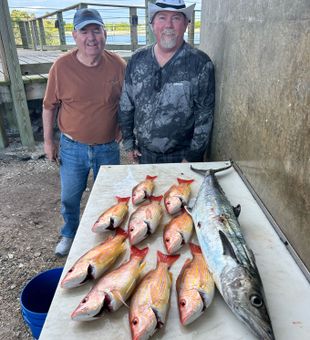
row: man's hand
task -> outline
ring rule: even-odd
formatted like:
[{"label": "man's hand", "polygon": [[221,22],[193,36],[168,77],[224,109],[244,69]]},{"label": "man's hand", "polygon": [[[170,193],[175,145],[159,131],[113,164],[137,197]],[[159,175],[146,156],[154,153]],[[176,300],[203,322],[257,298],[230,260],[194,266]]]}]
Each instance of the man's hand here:
[{"label": "man's hand", "polygon": [[139,162],[139,158],[142,154],[136,149],[130,151],[128,151],[127,154],[130,162],[134,164],[140,163]]},{"label": "man's hand", "polygon": [[58,165],[58,144],[52,141],[53,142],[46,142],[45,140],[44,145],[44,151],[46,156],[48,160],[53,161],[55,161]]}]

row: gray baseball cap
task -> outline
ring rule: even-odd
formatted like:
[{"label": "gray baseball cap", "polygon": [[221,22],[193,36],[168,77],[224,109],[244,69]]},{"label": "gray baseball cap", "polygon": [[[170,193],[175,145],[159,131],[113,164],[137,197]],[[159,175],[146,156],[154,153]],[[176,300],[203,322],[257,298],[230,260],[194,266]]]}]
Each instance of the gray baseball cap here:
[{"label": "gray baseball cap", "polygon": [[87,25],[92,24],[96,24],[102,26],[104,25],[103,21],[98,11],[94,9],[84,8],[85,9],[81,9],[77,10],[74,16],[73,22],[74,26],[74,29],[81,29]]}]

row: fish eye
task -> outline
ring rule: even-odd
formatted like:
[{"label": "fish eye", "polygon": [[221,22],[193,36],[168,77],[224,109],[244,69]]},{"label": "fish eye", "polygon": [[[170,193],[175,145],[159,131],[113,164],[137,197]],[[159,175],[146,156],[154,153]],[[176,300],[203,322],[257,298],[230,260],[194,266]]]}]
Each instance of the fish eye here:
[{"label": "fish eye", "polygon": [[250,301],[253,306],[258,308],[261,307],[262,307],[263,303],[263,301],[261,297],[257,295],[253,295],[250,297]]},{"label": "fish eye", "polygon": [[86,296],[82,301],[82,303],[86,303],[88,299]]},{"label": "fish eye", "polygon": [[165,240],[168,244],[170,242],[170,238],[166,238]]},{"label": "fish eye", "polygon": [[133,325],[137,325],[138,323],[138,318],[135,317],[132,321],[132,323]]},{"label": "fish eye", "polygon": [[131,227],[130,230],[132,233],[134,231],[134,227]]}]

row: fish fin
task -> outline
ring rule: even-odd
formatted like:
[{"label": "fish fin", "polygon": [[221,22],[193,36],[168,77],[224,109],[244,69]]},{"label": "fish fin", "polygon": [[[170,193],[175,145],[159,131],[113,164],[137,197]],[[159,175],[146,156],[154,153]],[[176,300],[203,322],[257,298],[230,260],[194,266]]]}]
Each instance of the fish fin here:
[{"label": "fish fin", "polygon": [[156,179],[158,177],[156,176],[152,176],[148,175],[147,174],[146,179],[152,180],[152,181]]},{"label": "fish fin", "polygon": [[190,241],[189,245],[191,252],[193,255],[196,254],[202,254],[202,251],[200,246],[195,244],[191,242]]},{"label": "fish fin", "polygon": [[129,308],[128,304],[126,303],[121,294],[118,290],[112,290],[111,293],[121,302],[127,307]]},{"label": "fish fin", "polygon": [[157,251],[157,259],[158,263],[161,262],[166,263],[168,266],[169,269],[170,267],[180,256],[179,254],[173,255],[168,255],[161,253],[163,252]]},{"label": "fish fin", "polygon": [[116,196],[116,198],[119,203],[123,202],[127,203],[130,199],[130,195],[129,197],[122,197]]},{"label": "fish fin", "polygon": [[191,216],[192,216],[191,211],[192,213],[192,207],[187,206],[189,205],[184,205],[183,207],[186,212]]},{"label": "fish fin", "polygon": [[120,235],[122,236],[126,239],[128,237],[128,233],[126,231],[119,227],[118,227],[114,230],[116,230],[115,237],[116,235]]},{"label": "fish fin", "polygon": [[161,196],[151,196],[148,198],[152,201],[156,201],[160,202],[162,199],[163,195],[159,195]]},{"label": "fish fin", "polygon": [[240,204],[236,205],[238,206],[232,207],[235,217],[239,217],[241,210],[241,206]]},{"label": "fish fin", "polygon": [[193,180],[195,179],[186,180],[188,179],[177,178],[178,183],[180,184],[185,183],[190,184],[195,181]]},{"label": "fish fin", "polygon": [[134,246],[131,246],[131,252],[130,257],[138,257],[142,259],[147,255],[149,249],[148,247],[141,249],[138,248]]},{"label": "fish fin", "polygon": [[230,165],[228,165],[228,166],[216,169],[199,169],[192,167],[192,164],[190,167],[191,170],[202,175],[207,176],[205,175],[210,175],[211,173],[215,174],[214,173],[226,170],[232,167],[233,166],[233,162],[234,161],[230,160]]},{"label": "fish fin", "polygon": [[223,254],[229,256],[234,259],[238,264],[239,262],[239,261],[232,246],[227,237],[220,229],[219,232],[219,233],[223,248]]}]

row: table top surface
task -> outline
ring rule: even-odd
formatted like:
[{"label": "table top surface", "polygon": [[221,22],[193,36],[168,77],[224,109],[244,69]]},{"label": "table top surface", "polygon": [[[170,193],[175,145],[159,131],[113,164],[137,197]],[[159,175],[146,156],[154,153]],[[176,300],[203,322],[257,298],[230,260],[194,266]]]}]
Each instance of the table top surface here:
[{"label": "table top surface", "polygon": [[[231,168],[216,175],[232,205],[241,204],[241,213],[239,217],[242,232],[249,247],[253,250],[259,272],[263,282],[268,307],[276,339],[287,340],[296,339],[300,340],[309,339],[310,329],[310,285],[251,194],[235,170]],[[115,196],[131,196],[131,189],[148,175],[156,176],[154,196],[163,195],[171,185],[177,183],[177,178],[194,179],[192,186],[192,198],[196,196],[203,179],[200,175],[191,171],[189,163],[178,164],[102,166],[93,187],[62,274],[62,278],[78,258],[114,232],[96,234],[91,231],[92,226],[101,213],[116,202]],[[124,340],[130,338],[130,331],[128,319],[128,308],[123,306],[115,313],[104,314],[102,318],[89,322],[79,322],[71,320],[70,315],[91,288],[95,282],[90,282],[83,286],[67,290],[58,286],[43,328],[40,340],[59,339],[73,340],[89,338],[99,339],[99,338]],[[170,268],[173,278],[170,306],[165,326],[153,335],[152,339],[207,339],[256,339],[249,329],[236,317],[225,303],[218,291],[211,305],[199,319],[185,327],[180,325],[176,299],[175,281],[186,259],[192,257],[187,244],[178,252],[182,255]],[[165,223],[171,218],[166,212],[162,222],[154,234],[138,244],[139,249],[148,245],[150,249],[146,259],[147,264],[144,270],[145,272],[156,267],[156,251],[160,250],[165,253],[162,236]],[[227,162],[193,163],[198,169],[218,168],[228,164]],[[126,253],[116,263],[112,269],[129,259],[129,245]],[[129,215],[136,208],[129,202]],[[198,243],[195,234],[191,241]],[[127,230],[127,225],[122,226]]]}]

